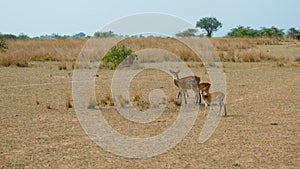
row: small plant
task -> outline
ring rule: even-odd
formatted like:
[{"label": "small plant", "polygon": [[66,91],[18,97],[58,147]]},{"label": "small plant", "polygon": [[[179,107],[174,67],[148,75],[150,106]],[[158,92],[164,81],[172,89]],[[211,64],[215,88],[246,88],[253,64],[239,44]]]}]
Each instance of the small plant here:
[{"label": "small plant", "polygon": [[123,45],[124,46],[113,46],[111,49],[102,60],[103,60],[104,66],[105,66],[111,69],[115,69],[126,57],[132,54],[132,50],[128,49]]},{"label": "small plant", "polygon": [[136,94],[133,98],[134,105],[139,108],[140,111],[142,111],[150,108],[150,103],[148,101],[144,101],[140,96]]},{"label": "small plant", "polygon": [[58,66],[58,69],[61,70],[67,70],[67,65],[64,61],[62,64],[61,62]]},{"label": "small plant", "polygon": [[67,94],[66,97],[66,108],[69,109],[73,107],[70,94]]},{"label": "small plant", "polygon": [[100,100],[100,105],[105,106],[114,106],[114,102],[112,98],[110,96],[106,96],[106,97]]},{"label": "small plant", "polygon": [[48,103],[46,106],[47,109],[51,110],[52,108]]},{"label": "small plant", "polygon": [[74,70],[76,65],[76,63],[74,61],[71,66],[72,70]]}]

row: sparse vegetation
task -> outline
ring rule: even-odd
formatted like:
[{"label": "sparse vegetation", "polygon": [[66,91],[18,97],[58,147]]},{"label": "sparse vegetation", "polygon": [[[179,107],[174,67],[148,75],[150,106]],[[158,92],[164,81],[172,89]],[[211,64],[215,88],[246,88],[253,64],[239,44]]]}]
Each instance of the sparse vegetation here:
[{"label": "sparse vegetation", "polygon": [[58,65],[58,69],[61,70],[67,70],[67,63],[66,62],[62,62]]},{"label": "sparse vegetation", "polygon": [[137,94],[135,95],[134,95],[132,100],[134,104],[135,107],[136,105],[137,109],[138,107],[140,111],[143,111],[150,108],[150,103],[147,101],[143,100],[143,98],[139,95],[141,94]]},{"label": "sparse vegetation", "polygon": [[[0,154],[4,155],[5,159],[1,161],[1,165],[8,168],[34,168],[38,166],[58,166],[57,159],[64,159],[61,164],[71,168],[83,168],[89,165],[92,169],[101,166],[108,168],[113,164],[117,168],[127,167],[136,168],[143,166],[161,168],[199,168],[199,164],[215,168],[230,168],[236,163],[242,166],[258,166],[264,168],[297,168],[298,159],[289,157],[296,156],[298,152],[294,145],[298,143],[297,135],[299,120],[297,113],[300,108],[298,102],[300,96],[294,93],[300,91],[299,85],[300,79],[296,78],[300,71],[299,67],[288,67],[284,65],[281,69],[276,66],[276,62],[264,63],[225,63],[225,68],[227,88],[226,100],[229,117],[224,118],[211,138],[204,144],[208,151],[198,151],[204,146],[198,143],[199,134],[209,116],[205,117],[203,113],[208,113],[203,104],[197,107],[198,112],[192,128],[182,142],[172,150],[137,164],[136,160],[118,158],[99,148],[94,142],[89,140],[87,135],[80,125],[81,119],[77,118],[75,109],[66,109],[67,103],[65,92],[71,89],[70,79],[55,79],[46,75],[50,74],[67,75],[66,71],[58,71],[56,62],[51,63],[38,63],[30,69],[12,68],[1,68],[1,107],[0,119],[2,119],[0,129],[3,136]],[[191,119],[189,112],[181,112],[180,101],[177,97],[178,89],[172,84],[173,80],[171,76],[162,72],[147,69],[132,80],[129,92],[131,101],[135,100],[134,104],[140,102],[140,107],[134,107],[140,110],[147,110],[147,100],[153,88],[163,90],[168,101],[165,108],[160,116],[152,122],[145,124],[137,123],[125,118],[113,107],[107,105],[98,112],[113,129],[126,136],[138,138],[147,138],[158,135],[166,131],[175,124],[177,119],[183,116]],[[110,96],[111,88],[111,80],[114,70],[101,69],[96,73],[100,75],[95,82],[96,99],[100,103],[101,97]],[[204,68],[197,68],[195,73],[204,81],[208,81],[208,75],[204,74]],[[98,109],[97,101],[90,101],[90,108]],[[226,154],[229,158],[218,156],[215,152]],[[47,85],[34,85],[28,86],[28,84],[39,84],[47,82]],[[191,93],[190,100],[195,96]],[[14,85],[21,87],[10,88]],[[40,101],[37,107],[36,100]],[[283,97],[283,91],[287,94]],[[198,157],[204,157],[203,161]],[[48,69],[51,65],[53,69]],[[83,165],[82,161],[87,161]],[[215,164],[216,159],[219,163]]]}]

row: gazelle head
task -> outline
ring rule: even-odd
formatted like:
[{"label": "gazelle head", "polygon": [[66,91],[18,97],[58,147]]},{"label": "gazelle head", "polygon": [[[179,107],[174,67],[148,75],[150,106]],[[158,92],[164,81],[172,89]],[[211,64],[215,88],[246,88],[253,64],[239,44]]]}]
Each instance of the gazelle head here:
[{"label": "gazelle head", "polygon": [[203,83],[199,83],[199,88],[201,96],[202,95],[207,95],[205,94],[209,93],[209,90],[211,86],[211,84],[207,82],[201,82]]}]

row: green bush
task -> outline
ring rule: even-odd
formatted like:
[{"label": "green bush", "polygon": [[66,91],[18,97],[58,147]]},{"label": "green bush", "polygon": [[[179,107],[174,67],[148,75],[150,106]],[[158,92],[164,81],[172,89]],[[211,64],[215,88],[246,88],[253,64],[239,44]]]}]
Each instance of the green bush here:
[{"label": "green bush", "polygon": [[258,37],[262,37],[275,38],[273,37],[279,38],[283,38],[285,34],[283,30],[284,29],[279,29],[273,26],[270,28],[263,27],[259,30],[253,29],[249,27],[239,26],[237,28],[233,28],[227,35],[229,37],[249,37],[253,38]]},{"label": "green bush", "polygon": [[128,49],[124,46],[113,46],[109,52],[103,57],[102,61],[104,66],[110,68],[110,69],[114,69],[128,56],[132,54],[132,50]]},{"label": "green bush", "polygon": [[260,35],[260,31],[258,30],[253,29],[249,27],[239,26],[236,28],[231,29],[231,30],[227,35],[227,36],[232,37],[259,37]]}]

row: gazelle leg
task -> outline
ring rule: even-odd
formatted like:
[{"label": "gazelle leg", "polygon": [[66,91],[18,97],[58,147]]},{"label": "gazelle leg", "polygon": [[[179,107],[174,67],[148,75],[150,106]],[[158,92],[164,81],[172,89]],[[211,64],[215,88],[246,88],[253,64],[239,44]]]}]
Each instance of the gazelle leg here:
[{"label": "gazelle leg", "polygon": [[204,100],[205,106],[206,108],[209,104],[205,101]]},{"label": "gazelle leg", "polygon": [[226,106],[223,102],[224,110],[224,114],[225,112],[224,116],[227,116],[227,113]]},{"label": "gazelle leg", "polygon": [[180,90],[177,96],[177,98],[178,100],[181,95],[182,97],[182,92],[181,94]]},{"label": "gazelle leg", "polygon": [[196,100],[195,104],[200,104],[201,102],[201,96],[198,94],[195,95]]},{"label": "gazelle leg", "polygon": [[187,104],[186,97],[186,93],[183,93],[184,97],[185,104]]}]

